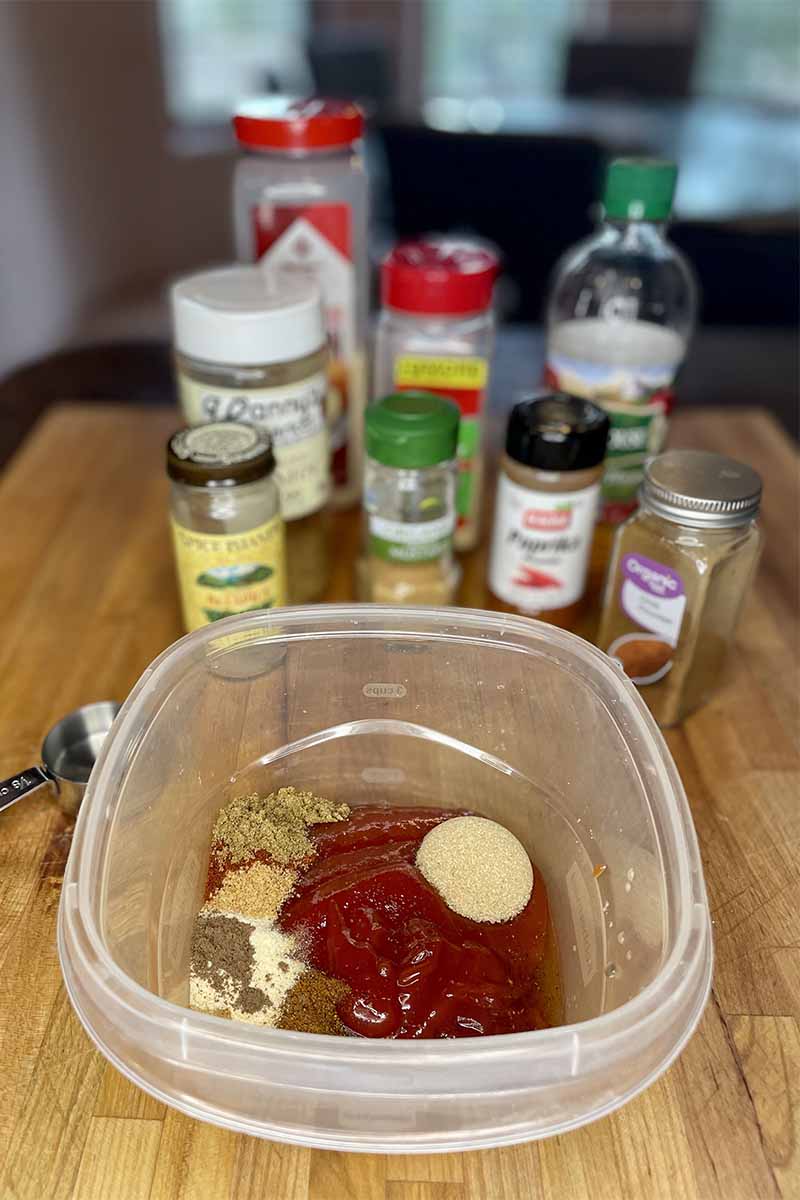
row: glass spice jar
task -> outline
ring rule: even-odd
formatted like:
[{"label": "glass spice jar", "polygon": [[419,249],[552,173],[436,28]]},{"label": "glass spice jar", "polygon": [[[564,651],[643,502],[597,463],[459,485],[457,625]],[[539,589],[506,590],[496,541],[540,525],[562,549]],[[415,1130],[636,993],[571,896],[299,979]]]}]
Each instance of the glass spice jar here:
[{"label": "glass spice jar", "polygon": [[489,569],[489,584],[498,609],[532,616],[571,629],[583,611],[588,562],[596,517],[609,425],[608,415],[592,402],[560,392],[538,394],[513,406],[508,423],[505,452],[501,457]]},{"label": "glass spice jar", "polygon": [[285,280],[277,287],[256,267],[229,267],[194,274],[177,282],[172,289],[176,374],[182,409],[189,424],[220,420],[241,421],[264,428],[272,438],[287,541],[290,597],[293,604],[317,600],[327,585],[330,572],[329,533],[326,507],[330,494],[330,441],[325,416],[327,386],[325,331],[318,287],[302,279]]},{"label": "glass spice jar", "polygon": [[187,632],[235,613],[286,604],[286,580],[284,533],[271,439],[263,430],[233,422],[218,422],[180,430],[170,438],[167,448],[167,469],[171,482],[171,525],[184,620]]},{"label": "glass spice jar", "polygon": [[705,702],[718,685],[733,638],[741,607],[758,560],[761,538],[756,522],[763,482],[751,467],[719,455],[703,451],[675,450],[657,456],[646,463],[638,510],[616,533],[597,644],[618,661],[642,695],[660,726],[671,726]]},{"label": "glass spice jar", "polygon": [[446,605],[452,603],[461,574],[453,559],[453,537],[455,526],[456,454],[460,413],[455,403],[441,396],[420,392],[405,392],[387,396],[367,410],[364,506],[364,554],[358,565],[359,596],[362,600],[398,604]]}]

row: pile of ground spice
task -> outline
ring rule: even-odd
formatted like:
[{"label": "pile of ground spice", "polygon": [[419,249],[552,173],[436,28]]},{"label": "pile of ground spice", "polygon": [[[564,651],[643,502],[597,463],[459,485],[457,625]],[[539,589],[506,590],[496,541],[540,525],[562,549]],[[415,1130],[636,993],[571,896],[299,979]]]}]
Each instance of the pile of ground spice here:
[{"label": "pile of ground spice", "polygon": [[314,856],[314,849],[308,835],[308,825],[345,820],[350,815],[349,805],[335,803],[313,795],[310,791],[299,791],[292,787],[286,787],[262,797],[256,793],[236,798],[221,810],[213,829],[214,857],[220,865],[239,862],[254,857],[259,850],[279,864],[300,864]]},{"label": "pile of ground spice", "polygon": [[252,794],[235,798],[219,812],[213,831],[205,903],[195,920],[190,968],[190,1006],[199,1010],[257,1024],[311,1032],[343,1034],[345,1030],[336,1013],[336,1004],[349,992],[347,986],[307,966],[293,938],[279,930],[274,922],[298,878],[298,869],[312,861],[316,853],[307,829],[312,825],[345,820],[350,814],[349,805],[333,803],[310,792],[286,786],[266,796]]},{"label": "pile of ground spice", "polygon": [[195,921],[191,951],[190,988],[190,1006],[199,1010],[229,1016],[234,1019],[267,1026],[276,1025],[288,994],[308,968],[296,955],[294,939],[278,930],[271,921],[255,918],[244,920],[235,913],[200,913]]},{"label": "pile of ground spice", "polygon": [[350,993],[350,988],[343,982],[310,967],[300,977],[288,993],[284,1002],[278,1022],[280,1028],[302,1032],[343,1036],[347,1032],[337,1013],[336,1005]]},{"label": "pile of ground spice", "polygon": [[461,816],[444,821],[425,835],[416,854],[416,865],[424,877],[439,893],[447,905],[458,914],[474,921],[495,923],[510,920],[521,912],[530,899],[534,880],[532,865],[524,846],[507,828],[491,820],[475,816]]},{"label": "pile of ground spice", "polygon": [[290,894],[297,877],[296,871],[256,860],[252,864],[227,871],[218,888],[208,897],[203,910],[230,911],[248,917],[271,918],[276,916],[281,906]]}]

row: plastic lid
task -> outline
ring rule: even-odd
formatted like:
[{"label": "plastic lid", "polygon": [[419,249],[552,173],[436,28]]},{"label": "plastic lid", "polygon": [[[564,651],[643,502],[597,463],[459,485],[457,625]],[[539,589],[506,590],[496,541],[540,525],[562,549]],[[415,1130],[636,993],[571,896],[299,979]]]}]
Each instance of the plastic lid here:
[{"label": "plastic lid", "polygon": [[275,466],[272,443],[268,434],[260,428],[236,422],[216,422],[182,429],[172,435],[167,444],[167,474],[174,480],[195,486],[222,482],[240,484],[252,482],[271,474]]},{"label": "plastic lid", "polygon": [[611,162],[608,169],[603,200],[606,216],[619,219],[662,221],[670,216],[678,173],[677,165],[673,161],[644,158],[618,158]]},{"label": "plastic lid", "polygon": [[695,450],[673,450],[650,459],[645,466],[641,498],[650,510],[668,519],[698,527],[725,528],[743,524],[755,518],[759,510],[762,491],[762,480],[758,473],[747,465],[715,453]]},{"label": "plastic lid", "polygon": [[326,340],[319,291],[315,283],[300,279],[271,284],[257,266],[234,266],[196,274],[174,283],[171,293],[175,343],[177,350],[199,360],[221,364],[256,365],[290,362],[319,350]]},{"label": "plastic lid", "polygon": [[461,411],[454,402],[444,397],[421,391],[408,391],[389,395],[367,409],[366,418],[366,446],[368,455],[381,464],[403,468],[422,468],[434,466],[455,459]]},{"label": "plastic lid", "polygon": [[283,96],[269,96],[246,101],[239,105],[232,122],[239,143],[246,147],[294,151],[315,151],[348,146],[363,135],[364,116],[362,111],[353,101],[312,97],[298,98]]},{"label": "plastic lid", "polygon": [[499,264],[497,256],[488,249],[470,242],[447,238],[426,238],[398,244],[384,259],[381,270],[381,292],[384,305],[403,311],[423,314],[456,315],[478,312],[489,307]]},{"label": "plastic lid", "polygon": [[558,472],[588,469],[599,465],[604,460],[609,429],[609,418],[605,411],[589,401],[566,393],[555,392],[538,394],[515,405],[510,413],[506,441],[506,454],[520,464],[541,470]]}]

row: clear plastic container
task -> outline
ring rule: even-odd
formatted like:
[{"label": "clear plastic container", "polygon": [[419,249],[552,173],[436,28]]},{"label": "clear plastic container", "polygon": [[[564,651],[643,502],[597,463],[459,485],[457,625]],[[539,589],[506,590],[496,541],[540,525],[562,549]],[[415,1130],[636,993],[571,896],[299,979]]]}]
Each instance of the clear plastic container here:
[{"label": "clear plastic container", "polygon": [[[77,824],[59,912],[59,954],[70,999],[94,1042],[122,1073],[154,1096],[194,1117],[257,1136],[331,1149],[418,1153],[504,1145],[566,1131],[610,1112],[652,1082],[678,1054],[699,1020],[710,986],[712,955],[710,920],[697,843],[682,785],[660,733],[633,686],[604,654],[571,634],[526,619],[466,610],[328,606],[238,616],[179,640],[153,663],[130,694],[99,757]],[[526,845],[546,880],[558,935],[567,1025],[549,1030],[455,1041],[375,1042],[257,1028],[186,1009],[192,920],[202,900],[212,822],[220,805],[237,793],[287,784],[314,786],[349,802],[470,805],[508,826]]]},{"label": "clear plastic container", "polygon": [[350,101],[272,96],[240,104],[234,119],[235,134],[244,152],[236,166],[233,185],[233,211],[237,257],[244,262],[258,261],[269,276],[279,281],[299,275],[317,280],[322,290],[329,344],[329,419],[331,434],[334,500],[346,506],[356,501],[360,488],[363,414],[367,395],[367,362],[366,347],[369,300],[368,223],[368,185],[361,148],[364,120],[361,110]]}]

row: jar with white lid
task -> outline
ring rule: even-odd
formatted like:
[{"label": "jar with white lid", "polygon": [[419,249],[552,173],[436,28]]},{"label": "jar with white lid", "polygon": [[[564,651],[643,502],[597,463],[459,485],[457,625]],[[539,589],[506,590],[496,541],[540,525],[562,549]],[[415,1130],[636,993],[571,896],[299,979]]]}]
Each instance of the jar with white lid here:
[{"label": "jar with white lid", "polygon": [[325,414],[327,349],[319,292],[312,282],[295,279],[273,287],[256,267],[233,266],[199,273],[176,282],[171,294],[178,389],[185,419],[192,425],[214,421],[236,421],[263,427],[271,435],[287,541],[289,593],[291,603],[302,603],[318,598],[328,584],[329,564],[325,510],[330,494],[330,446]]},{"label": "jar with white lid", "polygon": [[244,262],[258,262],[268,275],[279,282],[299,277],[316,279],[321,288],[330,349],[327,412],[331,436],[334,501],[343,505],[355,502],[360,489],[364,410],[366,401],[366,345],[369,297],[368,224],[368,186],[361,149],[364,120],[362,111],[351,101],[314,98],[303,99],[269,96],[240,104],[232,123],[243,154],[234,173],[233,202],[237,258]]},{"label": "jar with white lid", "polygon": [[414,388],[432,391],[455,401],[461,413],[458,452],[456,550],[472,550],[480,538],[483,480],[483,445],[490,362],[493,344],[494,320],[490,301],[499,263],[494,253],[483,246],[457,239],[432,237],[400,243],[384,259],[381,269],[382,310],[377,329],[375,353],[375,396]]}]

